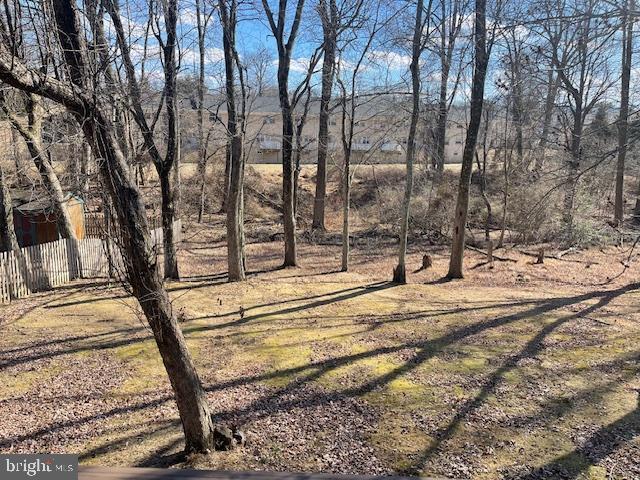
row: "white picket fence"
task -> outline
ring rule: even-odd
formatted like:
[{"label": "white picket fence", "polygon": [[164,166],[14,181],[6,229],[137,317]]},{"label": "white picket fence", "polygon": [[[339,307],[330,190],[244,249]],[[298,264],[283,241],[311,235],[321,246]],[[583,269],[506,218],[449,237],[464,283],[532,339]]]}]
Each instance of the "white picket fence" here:
[{"label": "white picket fence", "polygon": [[[124,270],[124,262],[117,244],[112,239],[86,238],[77,242],[67,239],[21,248],[21,255],[17,255],[13,252],[0,252],[0,303],[8,303],[14,299],[23,298],[35,292],[45,291],[77,279],[85,279],[106,278],[110,276],[119,276]],[[163,237],[161,227],[151,231],[151,239],[155,246],[161,246]],[[173,226],[174,238],[176,242],[181,242],[181,221],[177,220]],[[112,259],[110,268],[109,255]]]}]

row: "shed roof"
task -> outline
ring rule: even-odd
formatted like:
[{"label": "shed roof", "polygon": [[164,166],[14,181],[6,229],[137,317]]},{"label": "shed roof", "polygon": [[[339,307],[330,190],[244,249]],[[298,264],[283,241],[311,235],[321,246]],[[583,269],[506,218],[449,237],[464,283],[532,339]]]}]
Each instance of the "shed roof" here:
[{"label": "shed roof", "polygon": [[[16,210],[24,214],[48,213],[53,210],[53,203],[51,197],[43,191],[39,190],[30,189],[28,190],[13,190],[10,192],[12,201],[12,207]],[[82,199],[70,192],[65,193],[65,203],[73,200],[77,202],[84,203]]]}]

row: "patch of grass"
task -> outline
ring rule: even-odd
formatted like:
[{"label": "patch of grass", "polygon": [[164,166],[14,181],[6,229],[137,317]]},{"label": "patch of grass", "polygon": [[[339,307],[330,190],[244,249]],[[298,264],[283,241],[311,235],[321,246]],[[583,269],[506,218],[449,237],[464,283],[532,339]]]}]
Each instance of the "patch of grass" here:
[{"label": "patch of grass", "polygon": [[[144,340],[137,340],[127,345],[113,349],[113,354],[127,365],[127,371],[130,377],[113,391],[114,394],[136,394],[155,389],[168,386],[169,382],[163,363],[154,339],[153,338]],[[186,341],[194,361],[196,361],[201,350],[201,346],[200,341],[187,338]]]},{"label": "patch of grass", "polygon": [[[540,298],[538,291],[447,285],[413,285],[366,289],[364,283],[315,282],[285,278],[274,281],[249,280],[240,284],[196,284],[191,291],[176,287],[171,293],[176,309],[184,309],[187,318],[181,325],[200,374],[207,386],[266,373],[267,393],[308,377],[312,387],[332,395],[350,395],[366,405],[376,423],[369,439],[376,456],[392,471],[443,474],[438,468],[456,456],[466,463],[475,479],[497,479],[503,469],[523,464],[538,467],[575,450],[576,431],[588,436],[588,427],[611,423],[636,409],[637,362],[634,354],[640,335],[635,312],[615,304],[607,313],[607,325],[570,320],[545,335],[537,345],[529,345],[543,329],[574,311],[564,306],[540,315],[513,317],[519,312],[529,312],[536,304],[514,305],[508,303]],[[105,395],[131,395],[169,388],[165,370],[153,338],[132,338],[128,344],[117,345],[128,337],[117,329],[139,325],[130,300],[95,300],[90,295],[76,294],[45,309],[36,309],[16,324],[23,332],[1,339],[2,345],[25,342],[20,338],[41,338],[54,329],[60,338],[111,331],[113,335],[69,341],[77,356],[90,352],[93,345],[117,343],[107,349],[121,365],[128,379]],[[132,465],[166,450],[168,454],[180,448],[181,432],[173,405],[162,406],[162,418],[150,426],[148,411],[121,414],[100,421],[99,435],[84,445],[84,463]],[[269,435],[252,431],[260,448],[217,455],[206,467],[262,465],[266,468],[293,461]],[[21,372],[13,379],[0,373],[1,394],[15,396],[36,388],[42,370]],[[603,471],[572,455],[570,467],[584,471],[585,478],[601,480]],[[243,383],[227,391],[212,389],[213,404],[225,405],[227,395],[243,395]],[[330,431],[313,439],[312,451],[321,452],[334,438]],[[313,468],[315,459],[302,453],[287,469]],[[423,466],[421,458],[437,441],[443,442]],[[616,361],[615,368],[592,369]],[[258,420],[247,428],[266,427]],[[617,365],[625,357],[631,361]],[[547,295],[566,295],[557,291]]]},{"label": "patch of grass", "polygon": [[183,438],[182,429],[178,417],[160,420],[150,424],[142,412],[126,414],[109,419],[102,437],[88,441],[79,453],[81,464],[86,465],[114,465],[125,466],[136,465],[150,458],[150,452],[162,451],[168,453],[180,450],[183,446]]},{"label": "patch of grass", "polygon": [[[286,346],[287,339],[280,337],[274,337],[265,339],[260,345],[248,349],[247,357],[258,363],[262,363],[268,365],[268,371],[273,372],[281,372],[298,367],[302,367],[308,364],[312,353],[311,346]],[[284,373],[266,381],[270,385],[276,387],[281,387],[286,385],[298,376],[295,374],[284,374]]]},{"label": "patch of grass", "polygon": [[63,371],[63,364],[59,361],[54,361],[44,367],[37,367],[30,370],[22,371],[15,373],[0,371],[0,401],[5,400],[25,394],[34,389],[44,380],[57,375]]},{"label": "patch of grass", "polygon": [[415,474],[414,467],[415,458],[419,456],[433,445],[434,439],[428,435],[421,429],[403,419],[390,417],[382,419],[375,432],[370,438],[373,445],[378,455],[385,459],[392,466],[395,471]]}]

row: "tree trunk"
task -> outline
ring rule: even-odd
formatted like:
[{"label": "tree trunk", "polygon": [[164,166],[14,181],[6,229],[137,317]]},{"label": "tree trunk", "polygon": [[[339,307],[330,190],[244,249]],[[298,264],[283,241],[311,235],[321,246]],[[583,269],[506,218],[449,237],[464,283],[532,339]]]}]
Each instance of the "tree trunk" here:
[{"label": "tree trunk", "polygon": [[512,108],[512,118],[515,129],[515,147],[517,159],[517,171],[521,173],[527,170],[527,166],[523,164],[524,150],[524,142],[523,125],[525,117],[524,106],[524,102],[522,90],[522,84],[523,80],[522,75],[522,54],[515,38],[514,39],[513,52],[511,53],[509,62],[511,73],[510,72],[511,82],[510,89]]},{"label": "tree trunk", "polygon": [[[294,217],[297,221],[299,191],[299,180],[301,169],[301,162],[303,151],[305,147],[303,134],[306,123],[311,97],[311,88],[304,87],[300,92],[300,96],[295,96],[297,105],[298,105],[302,96],[305,95],[302,111],[296,115],[296,121],[294,139],[295,137],[295,145],[292,152],[293,158],[294,172],[293,187],[294,197],[293,201],[294,207]],[[310,71],[309,76],[312,75]]]},{"label": "tree trunk", "polygon": [[285,74],[279,74],[279,81],[281,85],[279,89],[283,123],[282,132],[283,197],[283,216],[284,238],[284,267],[297,266],[296,231],[294,185],[293,144],[294,128],[292,111],[288,96],[287,85],[287,81],[281,78]]},{"label": "tree trunk", "polygon": [[0,251],[10,251],[19,252],[20,250],[14,227],[12,204],[10,192],[7,184],[2,165],[0,165]]},{"label": "tree trunk", "polygon": [[231,150],[226,148],[225,155],[224,182],[223,187],[223,195],[220,212],[218,213],[227,213],[227,204],[229,192],[231,173],[232,169],[231,158]]},{"label": "tree trunk", "polygon": [[326,7],[326,0],[320,0],[319,5],[323,31],[324,45],[322,73],[322,81],[319,116],[317,167],[316,184],[312,225],[312,229],[325,231],[325,212],[327,169],[327,159],[329,130],[330,108],[334,78],[337,35],[336,26],[337,9],[336,0],[329,0],[329,12]]},{"label": "tree trunk", "polygon": [[563,227],[563,243],[569,248],[574,242],[574,208],[577,185],[577,178],[579,159],[572,156],[567,167],[567,178],[564,185],[563,210],[561,220]]},{"label": "tree trunk", "polygon": [[[519,78],[513,88],[513,122],[515,126],[516,134],[515,146],[516,148],[516,153],[518,161],[518,170],[522,172],[522,171],[526,170],[526,165],[523,164],[524,152],[524,141],[523,126],[524,118],[523,101],[520,84],[521,80]],[[520,75],[518,72],[518,78]]]},{"label": "tree trunk", "polygon": [[410,66],[412,81],[412,95],[413,105],[407,142],[406,161],[406,174],[405,189],[402,208],[402,215],[400,229],[398,263],[393,272],[393,282],[406,284],[406,257],[411,199],[413,184],[413,167],[415,152],[415,140],[420,111],[420,69],[419,62],[422,49],[422,33],[423,29],[422,20],[424,1],[418,0],[417,2],[412,51],[412,60]]},{"label": "tree trunk", "polygon": [[[167,144],[165,157],[162,163],[157,162],[159,172],[162,198],[162,218],[164,253],[164,278],[179,280],[178,262],[173,230],[173,224],[176,217],[176,212],[179,195],[178,186],[168,178],[171,170],[179,160],[179,116],[177,102],[177,63],[176,59],[177,39],[177,0],[167,0],[164,7],[165,29],[167,33],[164,48],[164,74],[165,80],[164,91],[167,119]],[[176,175],[179,179],[179,170]]]},{"label": "tree trunk", "polygon": [[178,136],[177,149],[173,165],[173,181],[175,193],[174,194],[175,199],[174,202],[174,218],[181,218],[182,198],[182,180],[181,169],[182,149],[181,134],[178,130]]},{"label": "tree trunk", "polygon": [[[244,204],[243,200],[244,166],[243,139],[244,107],[239,114],[236,98],[235,67],[237,59],[236,50],[236,0],[232,0],[227,4],[222,3],[219,10],[223,28],[223,40],[225,71],[225,87],[226,91],[228,120],[227,125],[227,156],[230,160],[230,177],[226,200],[227,211],[226,216],[228,266],[229,281],[240,281],[245,280],[244,247]],[[241,77],[240,82],[242,100],[244,105],[244,82]]]},{"label": "tree trunk", "polygon": [[497,248],[502,248],[503,246],[506,228],[506,223],[508,208],[508,204],[510,184],[510,156],[505,148],[503,163],[503,191],[502,214],[500,224],[500,236],[497,244]]},{"label": "tree trunk", "polygon": [[175,218],[175,190],[170,171],[164,170],[160,172],[161,200],[161,209],[163,241],[164,265],[164,279],[179,279],[178,263],[177,258],[177,250],[175,245],[173,225]]},{"label": "tree trunk", "polygon": [[619,226],[622,225],[624,217],[624,175],[626,155],[627,154],[629,105],[629,95],[633,40],[633,19],[630,12],[634,9],[634,0],[628,0],[626,5],[623,23],[623,37],[622,41],[623,45],[622,57],[621,94],[620,109],[618,123],[618,155],[616,169],[615,202],[614,209],[614,223]]},{"label": "tree trunk", "polygon": [[570,158],[567,164],[567,177],[564,187],[563,210],[561,220],[563,227],[564,244],[568,247],[574,244],[574,207],[578,175],[581,162],[582,150],[583,118],[583,109],[580,97],[574,97],[575,105],[574,114],[574,123],[571,133]]},{"label": "tree trunk", "polygon": [[198,99],[197,113],[198,159],[197,178],[200,185],[200,196],[198,216],[198,223],[202,223],[204,212],[205,204],[207,151],[205,142],[204,125],[204,102],[205,80],[205,55],[206,51],[205,38],[205,22],[203,22],[203,12],[201,0],[195,0],[196,14],[196,18],[198,37],[199,67],[199,71],[197,91]]},{"label": "tree trunk", "polygon": [[294,210],[294,216],[297,220],[298,207],[299,189],[299,179],[301,168],[300,164],[302,152],[301,147],[296,139],[296,146],[293,152],[294,176],[293,184],[294,200],[293,198]]},{"label": "tree trunk", "polygon": [[[175,318],[170,301],[157,271],[155,252],[151,243],[143,200],[139,191],[129,174],[128,167],[119,149],[118,141],[113,135],[107,118],[99,117],[95,120],[91,117],[83,121],[84,129],[88,138],[97,138],[92,147],[106,160],[100,163],[100,172],[109,191],[118,219],[127,276],[134,295],[138,300],[151,328],[174,392],[185,435],[185,451],[190,452],[207,452],[211,447],[213,426],[205,394],[184,338]],[[160,180],[169,183],[168,173]]]},{"label": "tree trunk", "polygon": [[18,145],[19,145],[18,134],[15,129],[11,128],[11,140],[14,159],[15,168],[16,172],[16,185],[20,187],[25,186],[30,184],[30,181],[27,175],[27,171],[26,166]]},{"label": "tree trunk", "polygon": [[479,187],[481,196],[487,210],[487,215],[485,221],[485,241],[490,241],[490,228],[493,221],[492,207],[487,194],[487,179],[486,175],[487,157],[486,145],[488,125],[488,117],[485,125],[483,142],[485,143],[485,150],[483,154],[483,160],[481,164],[477,149],[475,153],[476,163],[480,177]]},{"label": "tree trunk", "polygon": [[436,130],[436,138],[435,161],[436,172],[440,174],[444,173],[445,159],[445,153],[446,131],[448,112],[447,87],[449,75],[449,66],[443,61],[441,73],[441,80],[438,107],[438,112]]},{"label": "tree trunk", "polygon": [[116,277],[115,263],[112,249],[113,241],[111,200],[107,192],[103,191],[102,194],[104,227],[104,238],[108,269],[108,275],[110,279]]},{"label": "tree trunk", "polygon": [[342,188],[343,192],[343,217],[342,240],[342,252],[341,271],[345,272],[348,271],[349,265],[349,250],[350,220],[349,216],[350,212],[350,189],[351,185],[350,176],[350,151],[345,153],[343,176],[343,184]]},{"label": "tree trunk", "polygon": [[[279,0],[277,19],[275,18],[267,0],[262,0],[262,4],[277,45],[278,55],[278,69],[277,74],[279,99],[282,118],[282,154],[283,176],[282,192],[283,200],[284,259],[283,267],[296,266],[297,261],[295,205],[293,156],[294,120],[288,85],[291,59],[295,42],[300,26],[305,0],[296,0],[295,15],[290,25],[286,25],[287,0]],[[289,27],[289,37],[285,40],[284,31]]]},{"label": "tree trunk", "polygon": [[81,176],[79,184],[80,185],[79,190],[80,195],[86,203],[88,199],[90,182],[89,175],[90,170],[91,154],[91,149],[90,144],[86,141],[82,141],[82,150],[80,170],[80,174]]},{"label": "tree trunk", "polygon": [[483,106],[485,81],[489,55],[486,45],[486,0],[475,0],[475,51],[474,68],[472,84],[470,120],[465,141],[455,214],[453,222],[453,238],[449,269],[447,278],[463,278],[463,260],[465,244],[465,232],[468,209],[470,184],[473,165],[473,160],[481,119]]},{"label": "tree trunk", "polygon": [[640,181],[638,184],[638,189],[636,193],[636,202],[634,207],[633,218],[634,223],[639,224],[640,222]]},{"label": "tree trunk", "polygon": [[141,160],[137,167],[136,172],[136,180],[138,185],[144,186],[146,183],[146,174],[144,166],[144,162]]},{"label": "tree trunk", "polygon": [[199,204],[198,219],[198,223],[202,223],[204,219],[205,208],[206,202],[206,180],[205,182],[207,168],[206,164],[207,162],[205,161],[202,166],[202,173],[197,176],[200,181]]},{"label": "tree trunk", "polygon": [[554,70],[549,68],[547,90],[543,120],[543,124],[534,170],[539,173],[543,168],[546,154],[546,150],[551,129],[553,114],[555,105],[555,101],[560,80],[559,75],[554,75]]},{"label": "tree trunk", "polygon": [[446,158],[446,136],[449,108],[449,97],[455,95],[460,79],[456,78],[453,88],[453,94],[449,96],[449,85],[455,45],[462,26],[461,17],[461,9],[467,8],[458,0],[443,0],[440,4],[439,26],[440,34],[438,54],[440,62],[440,70],[438,108],[436,124],[434,157],[432,163],[436,171],[435,184],[439,183],[445,168]]},{"label": "tree trunk", "polygon": [[[243,227],[244,221],[243,183],[242,179],[244,175],[244,164],[241,151],[243,147],[236,145],[230,147],[235,150],[240,150],[240,159],[232,169],[232,175],[229,192],[226,222],[227,236],[228,261],[229,281],[241,281],[245,280],[245,266],[244,243]],[[242,142],[237,140],[233,144],[239,144]]]}]

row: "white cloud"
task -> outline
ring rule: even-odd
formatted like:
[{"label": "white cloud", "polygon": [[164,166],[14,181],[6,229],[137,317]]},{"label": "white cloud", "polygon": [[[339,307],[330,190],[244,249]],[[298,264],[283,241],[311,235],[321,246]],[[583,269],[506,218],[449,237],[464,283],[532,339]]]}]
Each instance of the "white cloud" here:
[{"label": "white cloud", "polygon": [[[310,65],[310,59],[308,58],[298,57],[300,58],[292,58],[290,61],[290,71],[296,73],[307,73]],[[315,67],[315,72],[322,68],[322,58]],[[278,59],[271,61],[271,65],[276,68],[278,67]]]},{"label": "white cloud", "polygon": [[[125,34],[126,34],[134,39],[139,38],[143,38],[146,34],[146,24],[141,22],[136,21],[128,18],[121,14],[120,18]],[[108,35],[107,36],[111,35],[115,37],[115,29],[112,20],[109,16],[105,16],[104,20],[105,24],[105,29]]]},{"label": "white cloud", "polygon": [[[222,49],[215,47],[208,47],[205,52],[205,62],[209,64],[218,62],[224,59],[224,53]],[[183,64],[191,65],[192,64],[199,64],[199,53],[198,49],[194,48],[183,50],[181,52],[181,59]]]},{"label": "white cloud", "polygon": [[146,60],[145,57],[145,48],[143,43],[133,43],[129,46],[130,50],[131,59],[134,64],[138,64],[144,59],[147,61],[154,59],[158,59],[160,56],[160,49],[158,43],[152,42],[154,43],[148,43],[146,47]]},{"label": "white cloud", "polygon": [[[310,59],[306,58],[292,58],[290,64],[290,71],[300,73],[305,73],[308,71]],[[278,62],[274,61],[275,66],[277,66]]]},{"label": "white cloud", "polygon": [[179,20],[182,25],[189,26],[197,26],[197,16],[195,8],[185,8],[180,11],[179,16]]},{"label": "white cloud", "polygon": [[411,55],[401,54],[393,51],[377,50],[373,50],[369,56],[369,61],[392,70],[406,70],[409,66],[411,62]]}]

